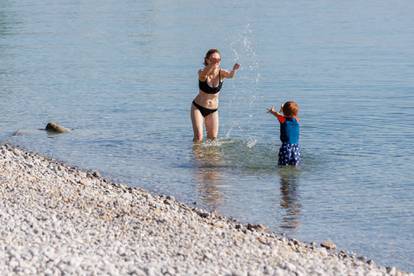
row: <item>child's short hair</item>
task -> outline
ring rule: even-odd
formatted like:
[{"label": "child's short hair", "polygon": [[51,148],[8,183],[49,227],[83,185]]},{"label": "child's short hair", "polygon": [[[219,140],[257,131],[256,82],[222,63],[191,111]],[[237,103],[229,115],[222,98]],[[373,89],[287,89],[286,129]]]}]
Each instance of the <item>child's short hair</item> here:
[{"label": "child's short hair", "polygon": [[289,101],[285,103],[284,104],[282,110],[283,110],[283,114],[288,117],[292,117],[297,116],[297,115],[299,111],[299,107],[297,103],[293,101]]}]

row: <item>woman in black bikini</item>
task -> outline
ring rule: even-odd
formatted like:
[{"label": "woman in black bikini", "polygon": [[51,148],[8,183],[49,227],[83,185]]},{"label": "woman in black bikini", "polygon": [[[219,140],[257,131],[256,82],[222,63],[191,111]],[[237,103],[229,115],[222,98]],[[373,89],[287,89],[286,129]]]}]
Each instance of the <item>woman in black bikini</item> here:
[{"label": "woman in black bikini", "polygon": [[205,68],[198,70],[199,86],[199,93],[193,101],[191,108],[191,116],[194,135],[193,142],[201,142],[203,139],[203,121],[205,125],[207,134],[207,139],[213,140],[217,138],[219,125],[218,108],[218,94],[225,78],[233,78],[236,72],[240,67],[240,65],[236,63],[230,72],[220,68],[220,60],[221,62],[220,52],[216,49],[210,49],[206,54],[204,61]]}]

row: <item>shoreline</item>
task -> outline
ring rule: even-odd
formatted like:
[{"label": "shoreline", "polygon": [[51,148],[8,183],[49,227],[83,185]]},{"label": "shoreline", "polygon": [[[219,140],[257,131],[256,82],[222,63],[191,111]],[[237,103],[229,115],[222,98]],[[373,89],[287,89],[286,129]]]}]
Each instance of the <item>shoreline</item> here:
[{"label": "shoreline", "polygon": [[116,183],[102,177],[95,171],[87,171],[10,144],[1,144],[0,149],[0,231],[1,235],[0,274],[59,274],[162,275],[168,274],[175,275],[323,275],[413,275],[395,268],[381,266],[362,256],[355,256],[343,251],[337,251],[291,239],[272,232],[262,225],[243,224],[235,220],[181,203],[170,196],[153,194],[143,189]]}]

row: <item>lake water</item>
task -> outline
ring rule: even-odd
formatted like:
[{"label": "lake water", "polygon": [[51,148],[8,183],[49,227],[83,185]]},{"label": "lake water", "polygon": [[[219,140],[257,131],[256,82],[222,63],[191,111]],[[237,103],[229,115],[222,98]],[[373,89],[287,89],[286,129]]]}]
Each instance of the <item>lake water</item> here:
[{"label": "lake water", "polygon": [[[373,259],[381,264],[414,271],[414,6],[410,0],[383,1],[239,1],[70,1],[6,1],[0,2],[0,137],[2,142],[11,142],[84,168],[99,170],[106,176],[133,186],[141,186],[153,192],[172,195],[183,202],[218,212],[245,222],[266,224],[277,232],[309,242],[332,239],[338,247]],[[189,112],[191,102],[198,92],[196,73],[207,49],[215,47],[222,51],[222,67],[229,68],[237,61],[242,67],[235,79],[225,81],[220,98],[220,138],[218,143],[193,147]],[[271,105],[276,105],[293,98],[300,106],[303,165],[298,169],[277,169],[279,127],[277,121],[264,111]],[[51,120],[75,130],[68,134],[53,136],[39,130]]]}]

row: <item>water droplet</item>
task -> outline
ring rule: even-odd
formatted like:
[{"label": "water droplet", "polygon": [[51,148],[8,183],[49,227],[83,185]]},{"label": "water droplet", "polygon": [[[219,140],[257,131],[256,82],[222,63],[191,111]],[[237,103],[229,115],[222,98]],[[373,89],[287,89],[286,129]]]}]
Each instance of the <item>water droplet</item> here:
[{"label": "water droplet", "polygon": [[249,149],[250,148],[254,147],[256,145],[257,141],[257,140],[251,137],[247,140],[246,145]]}]

